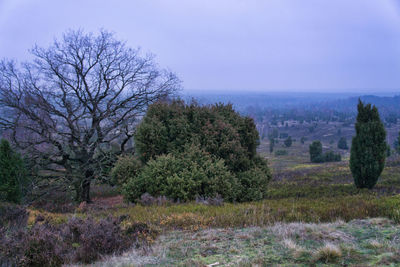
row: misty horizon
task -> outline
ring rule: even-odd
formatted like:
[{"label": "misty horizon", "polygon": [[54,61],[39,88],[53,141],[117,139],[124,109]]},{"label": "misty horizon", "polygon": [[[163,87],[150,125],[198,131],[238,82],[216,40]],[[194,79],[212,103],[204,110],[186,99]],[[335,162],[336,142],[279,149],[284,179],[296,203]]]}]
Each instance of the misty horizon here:
[{"label": "misty horizon", "polygon": [[175,72],[182,81],[185,91],[212,91],[239,92],[355,92],[364,94],[400,92],[400,6],[397,0],[341,0],[321,3],[314,0],[305,0],[300,3],[292,0],[250,1],[234,0],[206,1],[194,0],[181,2],[176,0],[122,1],[115,3],[104,1],[79,1],[58,2],[43,0],[32,2],[20,0],[2,0],[0,4],[0,58],[16,58],[19,62],[31,59],[28,50],[35,45],[46,47],[56,38],[60,39],[65,31],[79,29],[96,34],[101,28],[113,32],[118,39],[125,40],[131,48],[141,47],[144,53],[155,53],[158,64]]}]

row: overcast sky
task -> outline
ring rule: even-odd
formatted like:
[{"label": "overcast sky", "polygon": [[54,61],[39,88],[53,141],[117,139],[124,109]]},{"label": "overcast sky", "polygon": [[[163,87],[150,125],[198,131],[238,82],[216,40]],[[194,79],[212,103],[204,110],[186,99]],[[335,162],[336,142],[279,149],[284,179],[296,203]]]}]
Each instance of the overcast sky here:
[{"label": "overcast sky", "polygon": [[128,1],[108,0],[0,0],[0,58],[15,58],[21,61],[29,58],[28,49],[35,44],[46,46],[56,37],[60,37],[67,29],[83,29],[87,31],[97,31],[101,28],[115,32],[118,38],[126,40],[129,46],[138,47],[155,54],[160,65],[169,68],[178,74],[187,90],[267,91],[370,92],[388,91],[400,92],[400,0],[132,0]]}]

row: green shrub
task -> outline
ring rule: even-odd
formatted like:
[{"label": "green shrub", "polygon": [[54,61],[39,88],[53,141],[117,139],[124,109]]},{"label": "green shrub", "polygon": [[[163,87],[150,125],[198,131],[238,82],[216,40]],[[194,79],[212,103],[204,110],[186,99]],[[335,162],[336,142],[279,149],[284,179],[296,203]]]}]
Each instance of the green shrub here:
[{"label": "green shrub", "polygon": [[278,150],[276,151],[275,152],[275,156],[283,156],[288,155],[288,151],[286,150]]},{"label": "green shrub", "polygon": [[257,157],[254,162],[254,166],[250,170],[237,174],[239,186],[237,200],[241,202],[248,201],[255,201],[260,200],[266,198],[268,190],[268,184],[271,177],[266,161],[260,157]]},{"label": "green shrub", "polygon": [[251,160],[256,156],[256,148],[259,143],[259,136],[253,119],[247,117],[243,117],[232,109],[232,105],[228,105],[218,104],[210,106],[200,106],[196,104],[187,105],[182,101],[174,101],[170,104],[164,103],[157,103],[150,106],[146,115],[135,133],[135,145],[140,157],[143,162],[153,159],[162,154],[181,152],[186,144],[194,144],[199,145],[201,149],[215,156],[224,160],[229,170],[235,172],[248,170],[251,165]]},{"label": "green shrub", "polygon": [[338,142],[338,148],[340,149],[347,150],[348,148],[347,141],[345,137],[341,137]]},{"label": "green shrub", "polygon": [[24,165],[24,163],[19,154],[15,153],[11,147],[8,141],[2,139],[0,142],[0,200],[12,202],[16,203],[20,203],[22,198],[23,191],[23,187],[26,180],[26,171]]},{"label": "green shrub", "polygon": [[289,138],[288,136],[286,140],[285,138],[284,144],[286,147],[290,147],[291,146],[293,141],[292,140],[291,136],[289,136]]},{"label": "green shrub", "polygon": [[340,153],[336,154],[334,152],[330,151],[323,153],[322,152],[322,143],[319,141],[314,141],[309,147],[310,158],[311,162],[315,163],[330,162],[341,161],[341,157]]},{"label": "green shrub", "polygon": [[[135,136],[135,145],[141,160],[147,165],[137,177],[129,180],[125,189],[125,197],[133,202],[146,192],[154,196],[164,195],[175,200],[193,200],[196,195],[212,196],[217,193],[228,201],[236,200],[242,201],[242,197],[237,198],[237,189],[241,192],[245,189],[237,184],[243,176],[243,181],[247,181],[248,173],[257,174],[251,183],[243,182],[250,186],[266,182],[270,179],[270,173],[265,160],[259,159],[256,154],[256,148],[259,143],[259,136],[253,119],[242,116],[233,110],[232,105],[219,104],[207,106],[200,106],[195,103],[188,105],[178,100],[171,103],[157,103],[150,106],[146,115],[137,129]],[[216,183],[223,185],[232,185],[225,188],[215,189]],[[216,177],[214,182],[204,182],[212,179],[209,177]],[[267,185],[260,186],[262,193]],[[199,158],[193,157],[192,153],[197,153]],[[215,171],[217,165],[220,169],[219,173]],[[187,151],[188,147],[195,151]],[[228,192],[218,192],[224,189]],[[264,167],[257,169],[260,164]],[[261,169],[266,172],[261,173]]]},{"label": "green shrub", "polygon": [[371,107],[371,104],[364,105],[360,99],[358,106],[358,110],[357,121],[355,125],[356,133],[355,138],[353,136],[350,159],[350,168],[354,179],[355,185],[359,188],[373,188],[384,168],[387,150],[386,137],[386,132],[379,116],[378,110],[375,106]]},{"label": "green shrub", "polygon": [[234,175],[227,169],[222,159],[216,159],[196,146],[187,146],[185,151],[181,153],[162,155],[153,160],[150,160],[139,174],[129,179],[123,190],[126,199],[132,201],[137,201],[144,193],[148,193],[153,196],[165,196],[174,200],[186,201],[195,199],[197,195],[208,197],[213,197],[219,194],[225,199],[231,201],[236,199],[237,181]]},{"label": "green shrub", "polygon": [[139,172],[142,167],[142,165],[141,161],[132,155],[123,155],[125,156],[120,156],[111,171],[112,183],[112,184],[120,186],[124,184],[131,178],[136,176]]},{"label": "green shrub", "polygon": [[314,141],[312,142],[314,143],[310,144],[309,149],[310,158],[311,162],[318,163],[323,162],[324,160],[322,152],[322,143],[319,141]]},{"label": "green shrub", "polygon": [[324,152],[323,158],[323,162],[336,162],[341,161],[341,156],[338,152],[338,154],[333,153],[335,152],[329,151],[325,153]]},{"label": "green shrub", "polygon": [[390,157],[392,152],[391,149],[390,145],[387,145],[386,153],[386,157]]}]

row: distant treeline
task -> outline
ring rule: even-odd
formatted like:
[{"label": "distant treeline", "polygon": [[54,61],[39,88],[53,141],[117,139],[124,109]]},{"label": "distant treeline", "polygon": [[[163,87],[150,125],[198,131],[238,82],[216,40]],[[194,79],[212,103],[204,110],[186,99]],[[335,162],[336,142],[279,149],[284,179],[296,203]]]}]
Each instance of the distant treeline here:
[{"label": "distant treeline", "polygon": [[268,122],[272,125],[277,125],[285,121],[292,120],[301,122],[324,121],[336,121],[346,123],[354,123],[357,112],[356,106],[359,98],[363,101],[373,104],[379,109],[382,120],[386,123],[396,123],[400,116],[400,110],[398,106],[400,103],[400,95],[388,97],[370,95],[360,96],[345,94],[312,94],[308,93],[282,94],[258,94],[244,94],[224,95],[211,94],[196,98],[201,103],[229,102],[233,104],[236,110],[243,114],[252,116],[258,122]]}]

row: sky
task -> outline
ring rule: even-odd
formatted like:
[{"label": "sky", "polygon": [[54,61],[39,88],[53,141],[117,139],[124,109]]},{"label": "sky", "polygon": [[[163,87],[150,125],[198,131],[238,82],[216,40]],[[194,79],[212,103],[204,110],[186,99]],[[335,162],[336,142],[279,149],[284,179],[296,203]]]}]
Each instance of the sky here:
[{"label": "sky", "polygon": [[183,82],[186,91],[263,92],[400,92],[400,0],[125,0],[67,0],[0,0],[0,58],[16,59],[22,61],[32,59],[28,51],[35,44],[46,47],[56,38],[60,38],[64,32],[70,29],[82,29],[89,32],[98,32],[100,28],[114,32],[117,38],[125,40],[130,47],[141,47],[142,51],[154,53],[158,64],[175,72]]}]

